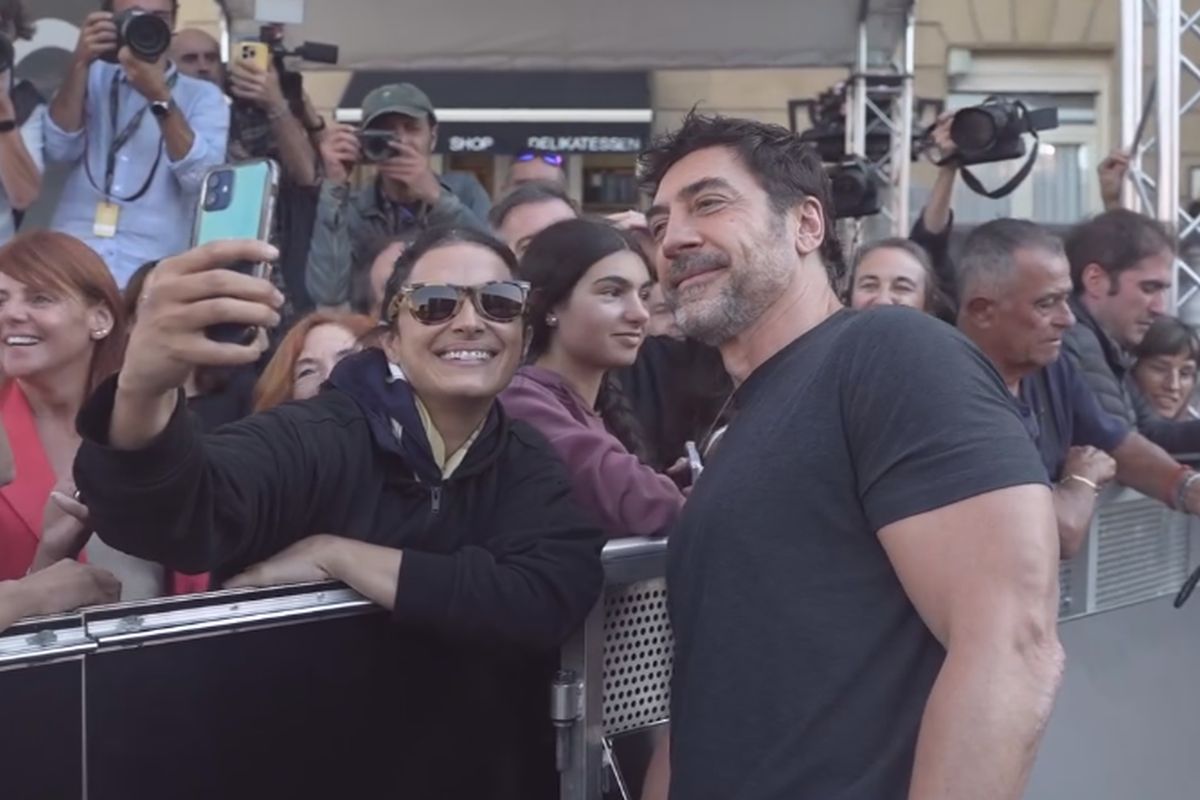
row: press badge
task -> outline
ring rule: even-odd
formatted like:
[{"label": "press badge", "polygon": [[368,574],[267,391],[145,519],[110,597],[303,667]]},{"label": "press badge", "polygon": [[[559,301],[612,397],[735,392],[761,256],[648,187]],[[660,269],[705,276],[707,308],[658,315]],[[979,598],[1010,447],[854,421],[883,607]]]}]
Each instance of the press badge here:
[{"label": "press badge", "polygon": [[121,207],[114,203],[101,201],[97,206],[93,229],[93,234],[98,237],[105,238],[115,238]]}]

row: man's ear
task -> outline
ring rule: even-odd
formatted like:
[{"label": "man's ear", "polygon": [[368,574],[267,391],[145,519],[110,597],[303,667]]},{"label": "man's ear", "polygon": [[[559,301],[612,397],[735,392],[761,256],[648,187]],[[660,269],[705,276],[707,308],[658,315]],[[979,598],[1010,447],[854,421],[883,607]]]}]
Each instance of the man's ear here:
[{"label": "man's ear", "polygon": [[819,250],[829,232],[826,231],[824,211],[819,201],[809,196],[795,206],[787,218],[787,223],[792,229],[796,253],[802,257]]},{"label": "man's ear", "polygon": [[974,296],[960,307],[960,317],[970,321],[973,326],[985,329],[991,327],[995,319],[996,303],[987,297]]},{"label": "man's ear", "polygon": [[433,123],[431,127],[430,156],[436,152],[439,135],[439,128],[437,123]]},{"label": "man's ear", "polygon": [[1084,267],[1081,276],[1081,287],[1084,294],[1089,297],[1097,299],[1109,295],[1113,288],[1113,279],[1103,267],[1096,263],[1090,263]]}]

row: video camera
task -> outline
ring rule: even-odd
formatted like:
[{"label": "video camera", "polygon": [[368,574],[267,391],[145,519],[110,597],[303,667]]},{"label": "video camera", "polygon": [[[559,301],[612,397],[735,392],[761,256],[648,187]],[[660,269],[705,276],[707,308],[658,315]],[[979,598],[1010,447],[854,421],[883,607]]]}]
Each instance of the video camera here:
[{"label": "video camera", "polygon": [[830,179],[834,219],[854,219],[872,216],[879,213],[882,207],[879,189],[879,181],[870,163],[860,157],[854,157],[838,163],[827,165],[826,172]]},{"label": "video camera", "polygon": [[285,98],[295,113],[300,113],[303,105],[303,80],[300,73],[288,68],[286,59],[293,57],[306,61],[330,65],[337,65],[339,58],[339,49],[337,45],[326,43],[306,41],[294,49],[288,49],[285,42],[283,25],[269,24],[260,27],[258,40],[269,47]]},{"label": "video camera", "polygon": [[[847,99],[845,84],[839,84],[821,93],[815,100],[792,101],[792,105],[807,108],[811,128],[800,133],[801,140],[815,145],[824,163],[838,163],[846,158],[846,123],[845,106]],[[891,150],[891,133],[886,124],[877,119],[871,119],[866,134],[866,155],[873,160],[883,159]],[[884,111],[890,111],[890,99],[878,98],[875,103]],[[793,109],[793,130],[796,130],[795,113]]]}]

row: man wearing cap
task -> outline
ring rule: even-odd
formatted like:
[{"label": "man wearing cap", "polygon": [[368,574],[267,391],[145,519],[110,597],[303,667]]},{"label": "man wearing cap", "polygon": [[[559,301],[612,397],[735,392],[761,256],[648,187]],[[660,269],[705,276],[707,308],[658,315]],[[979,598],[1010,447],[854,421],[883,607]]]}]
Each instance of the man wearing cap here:
[{"label": "man wearing cap", "polygon": [[[363,263],[368,248],[380,238],[400,235],[412,229],[452,225],[487,229],[486,208],[479,214],[431,169],[430,159],[437,137],[437,118],[431,101],[419,88],[407,83],[383,86],[372,91],[363,101],[363,130],[390,132],[393,156],[376,164],[378,175],[372,185],[352,193],[349,186],[350,172],[362,158],[362,147],[353,127],[338,125],[320,144],[325,169],[306,271],[306,285],[311,298],[318,306],[339,306],[349,301],[353,265]],[[475,185],[486,204],[487,198],[476,181]]]}]

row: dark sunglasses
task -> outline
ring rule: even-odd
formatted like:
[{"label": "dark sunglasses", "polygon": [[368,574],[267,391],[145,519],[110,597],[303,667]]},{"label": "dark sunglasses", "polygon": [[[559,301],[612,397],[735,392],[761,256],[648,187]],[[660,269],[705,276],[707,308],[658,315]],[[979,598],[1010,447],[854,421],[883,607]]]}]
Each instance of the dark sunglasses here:
[{"label": "dark sunglasses", "polygon": [[515,161],[521,163],[525,163],[540,159],[540,160],[549,165],[557,167],[562,167],[564,163],[564,157],[560,154],[551,152],[539,151],[523,151],[515,156]]},{"label": "dark sunglasses", "polygon": [[415,320],[426,325],[434,325],[453,319],[461,310],[468,296],[477,312],[485,319],[499,323],[508,323],[520,319],[524,314],[530,287],[529,283],[521,281],[496,281],[474,286],[461,286],[449,284],[413,284],[402,287],[390,305],[387,319],[394,321],[399,314],[401,307],[406,307]]}]

